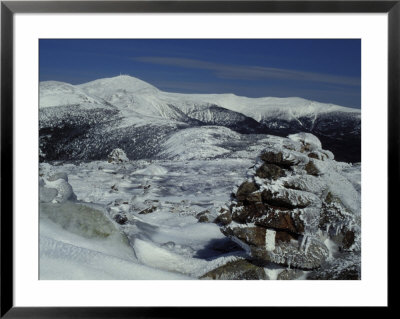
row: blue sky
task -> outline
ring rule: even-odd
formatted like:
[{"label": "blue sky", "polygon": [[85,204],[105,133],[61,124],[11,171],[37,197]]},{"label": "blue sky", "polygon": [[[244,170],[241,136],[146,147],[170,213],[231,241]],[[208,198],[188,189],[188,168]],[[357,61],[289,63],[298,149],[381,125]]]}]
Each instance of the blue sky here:
[{"label": "blue sky", "polygon": [[165,91],[188,93],[233,93],[237,95],[252,97],[272,96],[277,97],[288,97],[297,96],[317,101],[357,108],[361,108],[361,39],[236,39],[232,40],[218,39],[175,40],[171,39],[103,40],[84,39],[80,40],[58,40],[42,39],[39,43],[39,65],[40,81],[54,80],[77,84],[83,83],[100,78],[115,76],[121,74],[128,74],[148,82]]}]

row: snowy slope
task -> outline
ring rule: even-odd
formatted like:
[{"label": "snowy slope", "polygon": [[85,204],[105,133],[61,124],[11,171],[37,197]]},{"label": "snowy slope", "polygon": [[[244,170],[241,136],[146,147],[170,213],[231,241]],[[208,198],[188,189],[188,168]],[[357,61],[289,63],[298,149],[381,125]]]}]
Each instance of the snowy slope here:
[{"label": "snowy slope", "polygon": [[99,97],[93,96],[83,91],[76,86],[66,83],[53,81],[40,82],[40,108],[55,107],[60,106],[79,105],[84,106],[89,108],[102,107],[111,107],[108,103]]},{"label": "snowy slope", "polygon": [[320,103],[296,97],[282,98],[269,97],[261,98],[254,98],[242,97],[231,94],[182,94],[161,92],[159,97],[163,100],[177,105],[184,113],[189,112],[194,109],[197,105],[207,103],[217,105],[232,111],[238,112],[250,117],[259,122],[273,118],[277,118],[287,120],[292,120],[300,117],[309,116],[314,116],[325,113],[334,112],[359,113],[359,110],[339,106],[331,104]]}]

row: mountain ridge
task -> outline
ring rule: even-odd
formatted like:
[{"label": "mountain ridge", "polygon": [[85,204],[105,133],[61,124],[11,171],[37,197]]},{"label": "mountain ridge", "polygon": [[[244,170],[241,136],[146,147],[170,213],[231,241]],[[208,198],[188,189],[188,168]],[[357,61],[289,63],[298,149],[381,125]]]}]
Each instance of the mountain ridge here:
[{"label": "mountain ridge", "polygon": [[[142,80],[126,75],[121,75],[116,77],[100,79],[77,85],[54,81],[40,82],[40,121],[48,126],[39,125],[46,134],[46,141],[51,142],[49,135],[60,129],[50,123],[60,123],[59,110],[64,114],[61,123],[68,123],[68,128],[63,134],[63,143],[69,144],[68,129],[72,130],[77,139],[81,133],[86,137],[96,126],[97,134],[102,134],[106,131],[116,135],[117,130],[133,132],[140,126],[179,127],[210,125],[224,126],[242,134],[269,134],[283,136],[299,132],[308,132],[316,135],[328,149],[331,147],[339,160],[357,162],[361,160],[360,146],[361,120],[361,110],[294,97],[286,98],[277,98],[273,97],[253,98],[243,97],[232,94],[188,94],[165,92]],[[96,113],[96,122],[91,118],[90,110]],[[79,131],[73,128],[79,116]],[[123,136],[123,141],[129,140],[129,136]],[[68,114],[68,109],[73,106],[70,111],[76,115]],[[113,139],[113,143],[119,144],[118,139]],[[104,110],[104,122],[101,115]],[[53,160],[58,156],[50,156]],[[95,159],[102,155],[96,154]]]},{"label": "mountain ridge", "polygon": [[[137,78],[125,75],[113,77],[100,79],[77,85],[73,85],[65,82],[49,81],[40,82],[42,92],[42,87],[49,83],[65,85],[78,89],[90,96],[91,95],[97,96],[109,102],[118,100],[122,94],[129,95],[129,94],[142,95],[149,92],[153,99],[149,99],[147,95],[147,102],[160,102],[173,104],[177,104],[183,112],[199,104],[213,104],[252,117],[258,121],[262,120],[261,116],[271,114],[272,117],[278,117],[283,111],[290,114],[290,116],[295,117],[319,113],[326,113],[334,111],[354,113],[360,114],[360,110],[328,103],[322,103],[298,97],[287,97],[283,98],[273,97],[265,97],[253,98],[236,95],[232,93],[214,94],[190,94],[166,92],[160,90],[148,83]],[[255,108],[260,113],[260,107],[264,108],[264,114],[256,114],[250,110],[245,109],[250,107]],[[123,99],[117,102],[131,104],[135,101]]]}]

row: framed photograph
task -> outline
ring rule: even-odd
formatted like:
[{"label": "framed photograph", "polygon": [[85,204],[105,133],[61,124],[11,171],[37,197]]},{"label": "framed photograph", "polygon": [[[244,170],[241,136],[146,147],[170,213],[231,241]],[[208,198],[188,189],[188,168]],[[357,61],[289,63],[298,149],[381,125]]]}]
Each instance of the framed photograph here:
[{"label": "framed photograph", "polygon": [[109,317],[188,317],[192,311],[222,313],[229,306],[245,312],[251,307],[295,307],[296,311],[312,306],[389,306],[388,238],[389,212],[395,209],[394,184],[398,182],[398,155],[400,11],[399,1],[61,1],[35,2],[1,1],[1,317]]}]

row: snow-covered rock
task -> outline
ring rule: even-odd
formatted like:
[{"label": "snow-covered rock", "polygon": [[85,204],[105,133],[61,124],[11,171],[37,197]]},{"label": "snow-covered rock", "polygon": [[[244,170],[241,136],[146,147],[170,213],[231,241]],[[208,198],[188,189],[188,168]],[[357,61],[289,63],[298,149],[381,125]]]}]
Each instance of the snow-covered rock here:
[{"label": "snow-covered rock", "polygon": [[56,203],[60,203],[65,202],[71,200],[76,200],[76,196],[73,191],[72,186],[68,182],[68,175],[63,172],[58,172],[51,175],[46,178],[39,178],[39,192],[40,202],[45,203],[51,202]]},{"label": "snow-covered rock", "polygon": [[345,253],[335,258],[330,259],[323,263],[320,269],[318,269],[308,274],[307,275],[307,279],[312,280],[357,280],[361,279],[361,255],[358,251],[353,253]]},{"label": "snow-covered rock", "polygon": [[117,149],[112,150],[108,156],[108,162],[111,163],[123,163],[129,161],[128,157],[127,157],[125,152],[121,149],[119,148],[115,148]]},{"label": "snow-covered rock", "polygon": [[261,152],[257,164],[248,171],[249,179],[245,181],[235,190],[234,197],[229,204],[229,210],[222,211],[215,221],[220,224],[223,233],[241,245],[254,260],[265,264],[272,263],[302,269],[317,269],[330,258],[339,258],[337,251],[332,251],[332,245],[326,245],[326,240],[330,240],[342,252],[352,253],[360,251],[360,190],[352,186],[348,176],[348,167],[352,165],[334,161],[329,153],[321,148],[321,143],[314,135],[301,133],[292,135],[287,138],[271,137],[265,149]]},{"label": "snow-covered rock", "polygon": [[207,273],[200,277],[200,279],[211,280],[268,280],[269,278],[262,267],[259,267],[245,260],[239,260],[230,262]]},{"label": "snow-covered rock", "polygon": [[46,187],[50,188],[55,189],[57,190],[57,194],[53,201],[60,203],[70,200],[75,200],[76,196],[73,191],[72,187],[68,182],[63,179],[58,179],[54,181],[46,181]]},{"label": "snow-covered rock", "polygon": [[302,133],[293,134],[288,136],[288,138],[294,141],[301,143],[304,148],[308,151],[320,150],[322,149],[322,145],[319,139],[313,135],[309,133],[300,132]]}]

